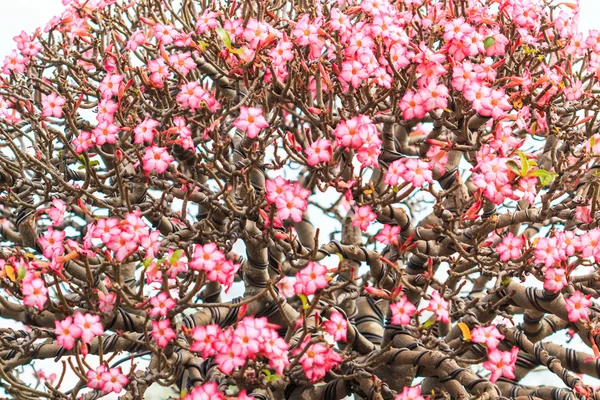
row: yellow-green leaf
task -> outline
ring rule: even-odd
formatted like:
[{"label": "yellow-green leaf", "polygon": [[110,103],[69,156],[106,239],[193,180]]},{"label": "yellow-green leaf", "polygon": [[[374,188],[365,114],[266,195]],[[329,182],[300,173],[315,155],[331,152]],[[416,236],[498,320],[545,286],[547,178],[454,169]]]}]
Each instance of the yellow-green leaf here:
[{"label": "yellow-green leaf", "polygon": [[297,294],[300,299],[301,299],[303,307],[305,310],[309,308],[309,304],[308,299],[305,295],[301,294]]}]

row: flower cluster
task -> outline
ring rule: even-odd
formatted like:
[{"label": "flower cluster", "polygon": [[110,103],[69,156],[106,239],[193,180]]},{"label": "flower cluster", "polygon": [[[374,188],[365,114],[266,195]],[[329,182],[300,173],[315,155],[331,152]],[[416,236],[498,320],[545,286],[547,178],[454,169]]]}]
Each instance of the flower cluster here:
[{"label": "flower cluster", "polygon": [[218,282],[229,287],[233,282],[235,274],[241,265],[234,263],[226,258],[224,253],[219,249],[215,243],[209,243],[204,245],[198,244],[195,245],[192,259],[189,263],[190,268],[199,271],[204,271],[209,281]]},{"label": "flower cluster", "polygon": [[266,318],[245,317],[237,325],[236,329],[228,328],[223,330],[217,325],[198,326],[194,328],[192,335],[193,342],[190,349],[201,354],[203,358],[213,357],[220,370],[227,374],[231,374],[234,369],[245,365],[248,360],[255,360],[259,357],[265,357],[268,361],[269,366],[275,370],[277,374],[282,375],[284,369],[289,363],[287,352],[290,345],[284,341],[276,331],[277,327],[269,323]]},{"label": "flower cluster", "polygon": [[378,158],[381,153],[381,140],[376,126],[371,119],[371,118],[365,115],[359,115],[348,120],[342,121],[337,125],[333,133],[336,138],[336,142],[338,146],[342,146],[353,149],[357,151],[357,158],[361,163],[362,167],[378,166]]},{"label": "flower cluster", "polygon": [[117,367],[108,369],[105,365],[102,364],[94,370],[88,370],[87,375],[88,381],[87,386],[92,389],[97,389],[107,394],[115,392],[118,395],[129,382],[129,379],[122,372],[121,367]]},{"label": "flower cluster", "polygon": [[301,354],[299,361],[308,379],[314,382],[321,380],[330,370],[336,368],[338,364],[342,361],[342,357],[332,347],[319,343],[309,344],[310,340],[307,338],[304,343],[291,353],[295,356]]},{"label": "flower cluster", "polygon": [[[142,246],[147,250],[147,257],[153,258],[156,253],[157,249],[155,245],[158,233],[151,232],[145,222],[141,219],[139,210],[134,212],[126,214],[124,220],[120,220],[116,218],[100,218],[89,228],[91,233],[92,238],[100,239],[104,243],[108,249],[112,250],[116,259],[122,261],[135,252]],[[87,246],[91,246],[90,242]]]},{"label": "flower cluster", "polygon": [[104,333],[104,329],[100,321],[100,317],[96,315],[87,314],[81,314],[80,312],[76,312],[74,318],[67,316],[63,321],[55,321],[55,331],[57,338],[57,343],[62,346],[67,350],[73,349],[76,339],[81,339],[83,343],[89,344],[96,336],[100,336]]},{"label": "flower cluster", "polygon": [[292,183],[280,177],[278,177],[273,180],[267,180],[265,185],[267,202],[274,205],[277,211],[276,217],[272,224],[276,227],[282,227],[282,221],[289,218],[296,222],[301,222],[303,212],[307,210],[308,204],[307,198],[311,193],[296,182]]}]

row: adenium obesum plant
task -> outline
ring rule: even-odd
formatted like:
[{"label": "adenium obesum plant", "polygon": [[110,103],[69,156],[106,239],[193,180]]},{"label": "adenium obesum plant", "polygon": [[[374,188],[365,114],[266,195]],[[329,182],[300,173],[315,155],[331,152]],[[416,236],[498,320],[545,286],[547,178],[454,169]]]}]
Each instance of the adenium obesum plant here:
[{"label": "adenium obesum plant", "polygon": [[[155,398],[158,388],[180,399],[386,399],[543,399],[600,398],[589,377],[600,378],[599,264],[600,260],[600,122],[600,31],[578,31],[578,1],[524,0],[283,0],[279,1],[63,0],[64,12],[36,31],[19,33],[0,73],[0,316],[9,322],[0,332],[1,387],[13,399]],[[526,379],[532,370],[554,375],[554,379]],[[43,359],[55,360],[55,369],[43,371]]]}]

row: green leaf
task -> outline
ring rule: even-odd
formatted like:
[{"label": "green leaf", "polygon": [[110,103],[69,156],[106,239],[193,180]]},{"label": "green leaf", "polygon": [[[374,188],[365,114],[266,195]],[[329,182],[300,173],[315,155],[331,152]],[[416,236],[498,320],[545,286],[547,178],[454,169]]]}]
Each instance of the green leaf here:
[{"label": "green leaf", "polygon": [[503,279],[501,283],[503,284],[501,285],[507,286],[510,282],[511,281],[510,277],[507,277]]},{"label": "green leaf", "polygon": [[508,168],[512,170],[515,174],[520,175],[520,171],[518,166],[515,161],[510,160],[506,162],[508,163],[507,164]]},{"label": "green leaf", "polygon": [[21,265],[22,266],[19,266],[17,271],[18,273],[17,278],[19,279],[17,280],[22,280],[25,278],[26,274],[27,271],[25,267]]},{"label": "green leaf", "polygon": [[309,308],[309,304],[308,299],[305,295],[301,294],[297,294],[298,296],[301,300],[303,305],[303,309],[305,310]]},{"label": "green leaf", "polygon": [[589,140],[590,146],[590,148],[593,148],[595,143],[595,137],[593,136],[591,137],[590,138],[590,142]]},{"label": "green leaf", "polygon": [[243,53],[243,49],[236,49],[232,47],[231,39],[229,33],[223,28],[219,27],[215,29],[217,33],[223,42],[225,46],[231,53],[235,54],[240,55]]},{"label": "green leaf", "polygon": [[527,176],[530,177],[537,177],[544,178],[550,175],[551,174],[547,171],[542,169],[536,169],[538,170],[530,171]]},{"label": "green leaf", "polygon": [[99,165],[100,165],[100,162],[97,160],[92,160],[94,161],[90,161],[89,165],[92,167]]},{"label": "green leaf", "polygon": [[171,256],[169,260],[169,264],[172,266],[176,264],[182,256],[183,254],[183,250],[179,249],[177,249]]},{"label": "green leaf", "polygon": [[521,172],[520,176],[526,176],[530,168],[530,166],[527,157],[524,153],[519,151],[520,152],[517,152],[520,158],[521,164]]},{"label": "green leaf", "polygon": [[231,50],[232,46],[230,36],[228,32],[223,28],[219,27],[215,29],[217,33],[223,42],[227,49]]},{"label": "green leaf", "polygon": [[484,48],[487,49],[494,45],[494,44],[496,41],[496,39],[495,38],[490,36],[485,39],[483,43],[484,43]]}]

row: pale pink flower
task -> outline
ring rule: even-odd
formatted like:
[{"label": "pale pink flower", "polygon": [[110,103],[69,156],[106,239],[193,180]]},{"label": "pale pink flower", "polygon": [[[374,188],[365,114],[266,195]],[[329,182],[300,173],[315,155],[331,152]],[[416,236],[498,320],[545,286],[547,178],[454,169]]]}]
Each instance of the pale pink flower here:
[{"label": "pale pink flower", "polygon": [[592,304],[592,302],[590,299],[591,295],[584,296],[580,291],[576,290],[569,298],[565,299],[565,303],[566,309],[568,313],[568,317],[569,321],[573,322],[577,322],[581,320],[589,320],[588,309]]},{"label": "pale pink flower", "polygon": [[161,316],[166,317],[169,311],[176,306],[176,302],[171,298],[167,292],[162,292],[157,295],[151,298],[150,302],[153,308],[150,310],[150,314],[154,317]]},{"label": "pale pink flower", "polygon": [[563,268],[548,267],[545,271],[544,289],[552,292],[557,293],[563,289],[568,283],[566,276],[566,270]]},{"label": "pale pink flower", "polygon": [[421,388],[420,386],[416,386],[412,387],[405,386],[402,393],[397,395],[394,399],[395,400],[425,400],[425,399],[421,394]]},{"label": "pale pink flower", "polygon": [[496,382],[501,376],[511,379],[515,379],[515,364],[517,359],[518,349],[517,347],[513,347],[511,351],[501,351],[495,348],[489,351],[488,360],[482,366],[492,372],[490,379],[492,383]]},{"label": "pale pink flower", "polygon": [[149,172],[155,171],[160,174],[164,172],[169,168],[169,164],[173,162],[173,159],[170,155],[165,147],[159,147],[154,145],[147,148],[143,157],[143,165],[144,171]]},{"label": "pale pink flower", "polygon": [[486,327],[481,327],[481,326],[474,328],[471,332],[471,341],[475,343],[485,344],[489,349],[493,349],[497,348],[498,344],[505,338],[498,330],[495,325],[491,325]]},{"label": "pale pink flower", "polygon": [[52,93],[49,95],[42,95],[42,101],[43,111],[42,115],[45,117],[53,116],[57,118],[61,118],[63,111],[63,107],[66,101],[63,97],[60,96],[56,93]]},{"label": "pale pink flower", "polygon": [[152,332],[152,336],[156,341],[158,346],[164,348],[175,338],[177,337],[175,331],[171,328],[171,324],[170,320],[166,319],[164,320],[156,321],[152,321],[152,325],[153,327]]},{"label": "pale pink flower", "polygon": [[85,313],[85,315],[77,311],[75,314],[74,322],[81,330],[81,337],[82,341],[86,343],[91,343],[95,336],[100,336],[104,333],[104,329],[100,321],[100,316]]},{"label": "pale pink flower", "polygon": [[269,124],[263,115],[263,112],[261,108],[247,107],[242,106],[240,109],[240,114],[238,118],[234,121],[233,125],[241,131],[246,133],[249,138],[256,138],[262,129],[268,128]]},{"label": "pale pink flower", "polygon": [[358,207],[354,206],[354,217],[352,222],[352,226],[359,227],[362,231],[366,231],[371,223],[377,218],[377,214],[373,212],[369,205]]},{"label": "pale pink flower", "polygon": [[347,337],[347,331],[348,327],[347,320],[344,315],[335,311],[329,316],[329,320],[324,322],[323,324],[325,327],[326,332],[333,336],[334,341],[346,341]]},{"label": "pale pink flower", "polygon": [[74,346],[75,340],[80,337],[82,333],[82,329],[80,327],[73,323],[73,317],[67,316],[64,320],[60,321],[55,321],[55,332],[58,346],[63,346],[67,350],[71,350]]},{"label": "pale pink flower", "polygon": [[410,323],[412,317],[416,312],[416,307],[410,302],[406,296],[402,296],[398,302],[392,303],[390,304],[391,314],[391,323],[397,325],[406,325]]}]

